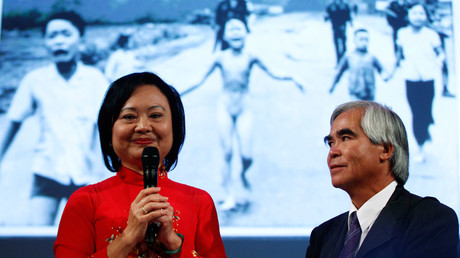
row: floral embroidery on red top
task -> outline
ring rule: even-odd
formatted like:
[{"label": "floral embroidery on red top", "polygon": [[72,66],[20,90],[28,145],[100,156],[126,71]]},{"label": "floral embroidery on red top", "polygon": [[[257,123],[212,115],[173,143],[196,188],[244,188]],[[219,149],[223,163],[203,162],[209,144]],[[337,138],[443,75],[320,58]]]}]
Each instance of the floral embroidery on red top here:
[{"label": "floral embroidery on red top", "polygon": [[164,165],[161,165],[159,169],[159,177],[162,179],[166,177],[167,173],[166,169]]}]

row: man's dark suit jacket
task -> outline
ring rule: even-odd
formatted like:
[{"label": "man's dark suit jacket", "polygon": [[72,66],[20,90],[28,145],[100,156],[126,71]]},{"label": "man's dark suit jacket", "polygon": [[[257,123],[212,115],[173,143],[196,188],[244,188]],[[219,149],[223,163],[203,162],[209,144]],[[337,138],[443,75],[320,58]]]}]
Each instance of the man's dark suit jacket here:
[{"label": "man's dark suit jacket", "polygon": [[[422,198],[410,193],[402,187],[398,185],[387,204],[381,212],[359,249],[356,257],[367,257],[372,258],[383,257],[387,258],[402,257],[457,257],[457,246],[459,238],[459,228],[457,216],[453,210],[431,197]],[[348,211],[320,225],[312,231],[306,257],[338,257],[344,244],[348,228]]]}]

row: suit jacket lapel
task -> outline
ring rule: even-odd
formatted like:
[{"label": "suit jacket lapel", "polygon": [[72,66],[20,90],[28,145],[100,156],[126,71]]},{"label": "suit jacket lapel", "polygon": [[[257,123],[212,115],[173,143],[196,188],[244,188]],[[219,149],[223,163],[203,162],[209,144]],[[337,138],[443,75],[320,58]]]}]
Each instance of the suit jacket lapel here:
[{"label": "suit jacket lapel", "polygon": [[410,193],[406,191],[403,187],[398,185],[387,204],[381,212],[372,227],[361,246],[356,257],[363,257],[371,250],[380,246],[395,237],[400,231],[400,225],[403,221],[409,209],[409,199]]}]

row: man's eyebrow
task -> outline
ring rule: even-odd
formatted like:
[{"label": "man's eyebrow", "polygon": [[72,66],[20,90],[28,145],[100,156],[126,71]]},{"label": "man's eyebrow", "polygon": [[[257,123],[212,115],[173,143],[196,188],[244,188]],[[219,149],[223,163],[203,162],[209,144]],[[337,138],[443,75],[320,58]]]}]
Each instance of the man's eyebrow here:
[{"label": "man's eyebrow", "polygon": [[[346,135],[356,136],[356,133],[350,129],[349,128],[345,128],[340,130],[335,133],[339,136]],[[333,137],[330,135],[328,135],[324,137],[323,141],[327,144]]]},{"label": "man's eyebrow", "polygon": [[340,130],[337,133],[337,135],[341,136],[344,135],[349,135],[356,136],[356,133],[350,129],[348,128],[344,128]]}]

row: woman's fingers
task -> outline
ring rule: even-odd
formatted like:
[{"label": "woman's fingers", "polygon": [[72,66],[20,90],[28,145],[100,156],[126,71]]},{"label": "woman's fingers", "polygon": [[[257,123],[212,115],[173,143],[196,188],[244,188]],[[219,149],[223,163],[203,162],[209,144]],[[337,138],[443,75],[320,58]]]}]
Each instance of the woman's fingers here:
[{"label": "woman's fingers", "polygon": [[164,209],[168,207],[169,205],[168,201],[168,197],[161,196],[160,194],[153,194],[146,196],[138,202],[135,206],[142,210],[145,214],[149,213],[152,211],[160,209]]},{"label": "woman's fingers", "polygon": [[146,196],[154,194],[159,193],[161,189],[160,187],[149,187],[151,188],[146,188],[141,190],[136,198],[137,200],[139,197],[139,200]]},{"label": "woman's fingers", "polygon": [[158,192],[162,189],[159,187],[150,187],[152,188],[148,188],[141,190],[132,203],[134,205],[138,203],[147,196],[150,195],[160,193]]},{"label": "woman's fingers", "polygon": [[149,202],[142,206],[141,208],[141,212],[142,210],[143,214],[148,214],[154,212],[162,211],[166,212],[168,208],[171,205],[167,202]]},{"label": "woman's fingers", "polygon": [[140,241],[145,235],[145,231],[148,224],[155,222],[159,222],[162,224],[171,224],[166,217],[172,217],[172,207],[168,202],[168,198],[160,195],[160,187],[153,187],[151,188],[141,190],[136,198],[131,204],[130,214],[128,218],[128,225],[125,230],[126,234],[137,241]]}]

